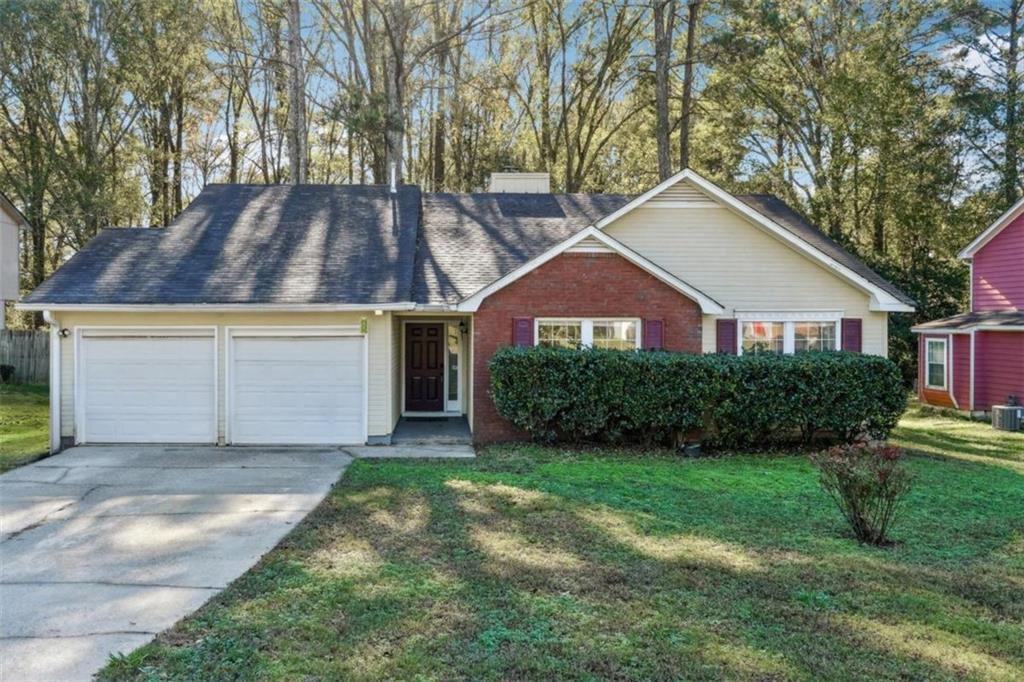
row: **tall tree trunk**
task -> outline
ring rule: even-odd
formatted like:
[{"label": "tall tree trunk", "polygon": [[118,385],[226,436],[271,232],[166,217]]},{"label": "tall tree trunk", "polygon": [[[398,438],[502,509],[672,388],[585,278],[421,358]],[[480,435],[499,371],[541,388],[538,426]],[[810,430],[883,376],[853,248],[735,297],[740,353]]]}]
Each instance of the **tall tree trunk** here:
[{"label": "tall tree trunk", "polygon": [[301,13],[299,0],[289,0],[288,9],[288,50],[290,67],[288,85],[289,108],[288,113],[288,147],[290,178],[293,184],[305,184],[308,164],[308,153],[306,143],[305,97],[305,72],[303,62],[301,28]]},{"label": "tall tree trunk", "polygon": [[1020,103],[1019,84],[1019,58],[1020,22],[1023,2],[1019,0],[1012,0],[1009,15],[1008,46],[1006,68],[1007,77],[1005,107],[1005,128],[1004,185],[1005,201],[1008,206],[1014,204],[1018,194],[1019,172],[1019,143],[1018,116]]},{"label": "tall tree trunk", "polygon": [[444,190],[445,186],[446,121],[446,105],[447,99],[445,94],[447,59],[447,46],[443,46],[437,50],[438,81],[436,109],[434,113],[432,131],[433,136],[432,145],[432,188],[435,192]]},{"label": "tall tree trunk", "polygon": [[701,0],[690,0],[688,7],[687,29],[684,71],[684,78],[681,103],[680,140],[680,167],[684,169],[690,167],[690,137],[693,123],[692,98],[696,35],[699,27],[699,16]]},{"label": "tall tree trunk", "polygon": [[670,70],[676,6],[675,0],[655,0],[653,12],[655,39],[654,44],[655,54],[656,136],[659,180],[666,180],[672,173],[669,112],[670,90]]},{"label": "tall tree trunk", "polygon": [[227,139],[229,163],[228,182],[232,184],[239,182],[239,166],[240,154],[238,134],[238,111],[235,101],[235,78],[232,74],[228,88],[228,95],[226,99],[225,123]]},{"label": "tall tree trunk", "polygon": [[183,210],[183,199],[182,192],[183,180],[182,176],[183,170],[183,139],[185,122],[184,117],[184,88],[180,85],[173,90],[175,113],[175,140],[173,154],[173,214],[172,218]]}]

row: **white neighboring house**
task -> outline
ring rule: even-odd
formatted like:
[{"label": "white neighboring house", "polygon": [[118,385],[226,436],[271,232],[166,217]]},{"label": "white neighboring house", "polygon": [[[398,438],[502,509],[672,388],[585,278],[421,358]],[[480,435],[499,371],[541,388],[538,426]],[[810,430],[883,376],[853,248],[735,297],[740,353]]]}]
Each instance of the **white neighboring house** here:
[{"label": "white neighboring house", "polygon": [[28,224],[25,218],[1,192],[0,195],[0,329],[5,328],[6,317],[5,308],[6,301],[18,301],[20,290],[19,252],[20,234],[22,229],[27,229]]}]

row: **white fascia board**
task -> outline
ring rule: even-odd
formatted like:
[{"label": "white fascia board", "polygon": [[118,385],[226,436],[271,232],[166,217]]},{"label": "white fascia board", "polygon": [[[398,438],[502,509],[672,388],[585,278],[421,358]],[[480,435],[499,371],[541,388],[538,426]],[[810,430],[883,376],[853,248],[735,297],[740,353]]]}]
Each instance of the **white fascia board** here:
[{"label": "white fascia board", "polygon": [[689,181],[730,209],[765,229],[799,252],[822,265],[871,295],[869,310],[883,312],[914,312],[916,308],[905,303],[821,251],[690,169],[685,169],[630,202],[618,210],[596,222],[594,226],[602,230],[608,225],[672,186],[683,181]]},{"label": "white fascia board", "polygon": [[48,310],[74,312],[319,312],[372,311],[377,310],[400,311],[415,310],[416,304],[410,303],[374,304],[84,304],[20,303],[16,305],[16,309],[26,311]]},{"label": "white fascia board", "polygon": [[505,287],[570,249],[576,244],[588,238],[593,238],[603,243],[616,253],[699,304],[703,314],[720,315],[725,313],[725,308],[716,301],[596,228],[592,226],[582,230],[511,272],[479,290],[456,305],[455,310],[473,313],[478,309],[483,300],[493,293]]},{"label": "white fascia board", "polygon": [[876,296],[872,295],[869,305],[869,310],[876,312],[896,312],[911,313],[916,311],[916,308],[900,301],[890,296],[886,301],[880,301]]},{"label": "white fascia board", "polygon": [[1024,212],[1024,199],[1021,199],[1011,207],[971,242],[958,253],[958,258],[963,259],[971,259],[977,251],[985,245],[1023,212]]}]

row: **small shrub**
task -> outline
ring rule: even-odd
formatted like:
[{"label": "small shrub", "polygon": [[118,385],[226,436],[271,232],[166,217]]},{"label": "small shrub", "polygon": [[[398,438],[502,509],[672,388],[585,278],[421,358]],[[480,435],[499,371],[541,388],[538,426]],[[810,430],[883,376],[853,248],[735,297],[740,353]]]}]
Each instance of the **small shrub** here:
[{"label": "small shrub", "polygon": [[859,444],[837,446],[811,456],[812,461],[819,471],[821,485],[834,501],[849,524],[859,542],[876,545],[887,545],[889,532],[904,497],[911,487],[912,476],[901,465],[903,453],[900,448],[889,446],[875,447]]},{"label": "small shrub", "polygon": [[8,383],[12,379],[15,372],[15,366],[7,364],[2,364],[0,367],[0,380],[4,383]]}]

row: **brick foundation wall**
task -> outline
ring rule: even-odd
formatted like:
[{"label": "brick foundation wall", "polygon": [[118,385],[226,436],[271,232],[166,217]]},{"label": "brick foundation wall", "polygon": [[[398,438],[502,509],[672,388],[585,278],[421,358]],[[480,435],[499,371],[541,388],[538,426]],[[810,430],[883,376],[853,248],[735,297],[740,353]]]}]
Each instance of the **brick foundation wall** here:
[{"label": "brick foundation wall", "polygon": [[522,317],[616,317],[664,320],[664,346],[667,350],[697,353],[702,352],[701,311],[698,304],[616,254],[564,253],[485,299],[474,316],[473,330],[474,394],[474,441],[480,444],[523,439],[527,437],[498,415],[489,394],[490,384],[488,361],[500,347],[512,344],[512,319]]}]

